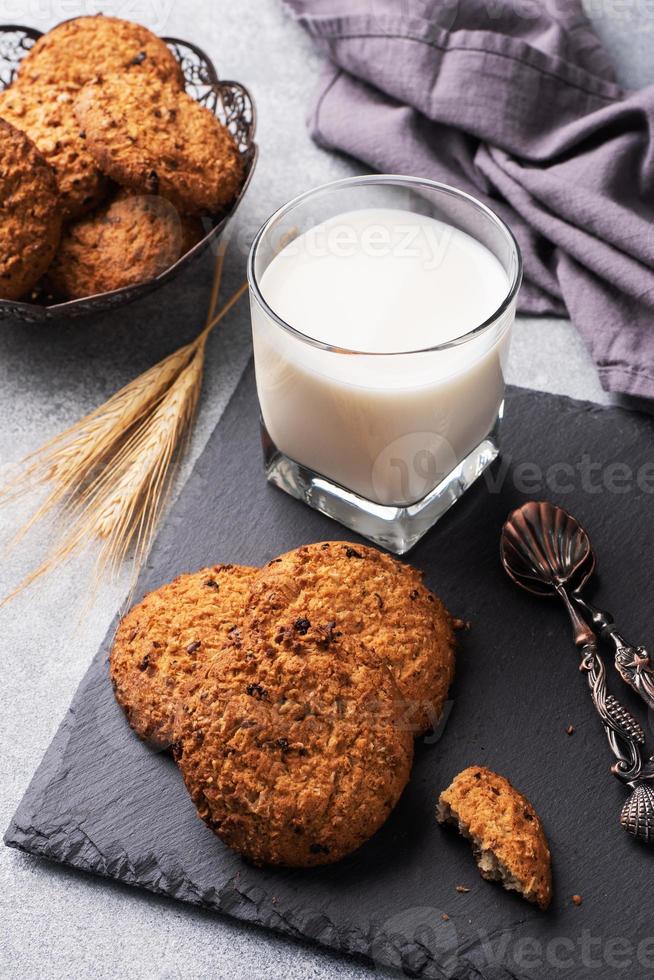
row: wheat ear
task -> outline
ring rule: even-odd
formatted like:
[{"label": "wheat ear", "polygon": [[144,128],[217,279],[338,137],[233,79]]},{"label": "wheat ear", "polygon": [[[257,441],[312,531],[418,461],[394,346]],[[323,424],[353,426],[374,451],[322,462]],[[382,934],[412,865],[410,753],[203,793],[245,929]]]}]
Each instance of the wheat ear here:
[{"label": "wheat ear", "polygon": [[0,493],[0,501],[10,500],[41,483],[52,484],[48,496],[15,537],[20,537],[58,504],[64,509],[66,529],[49,555],[0,605],[4,604],[46,572],[54,568],[94,538],[101,542],[96,567],[96,582],[106,573],[114,574],[129,553],[133,553],[137,572],[151,545],[172,484],[172,478],[188,438],[199,401],[204,370],[206,339],[217,324],[224,318],[248,287],[243,283],[217,314],[216,309],[225,250],[218,253],[206,323],[198,338],[170,355],[119,391],[103,405],[24,460],[20,477]]}]

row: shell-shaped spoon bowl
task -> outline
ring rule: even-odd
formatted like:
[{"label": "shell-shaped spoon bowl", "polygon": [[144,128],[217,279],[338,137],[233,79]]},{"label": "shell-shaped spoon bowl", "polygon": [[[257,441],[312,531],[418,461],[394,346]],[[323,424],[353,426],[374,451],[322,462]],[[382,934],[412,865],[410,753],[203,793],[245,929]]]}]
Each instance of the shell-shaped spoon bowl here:
[{"label": "shell-shaped spoon bowl", "polygon": [[631,835],[646,843],[654,843],[654,789],[647,783],[643,782],[637,785],[623,806],[620,819],[622,827]]},{"label": "shell-shaped spoon bowl", "polygon": [[595,564],[595,559],[588,535],[579,522],[562,508],[545,501],[529,501],[510,514],[502,530],[500,549],[502,563],[508,575],[514,582],[533,594],[546,597],[556,595],[556,588],[562,586],[572,589],[581,588],[592,574]]}]

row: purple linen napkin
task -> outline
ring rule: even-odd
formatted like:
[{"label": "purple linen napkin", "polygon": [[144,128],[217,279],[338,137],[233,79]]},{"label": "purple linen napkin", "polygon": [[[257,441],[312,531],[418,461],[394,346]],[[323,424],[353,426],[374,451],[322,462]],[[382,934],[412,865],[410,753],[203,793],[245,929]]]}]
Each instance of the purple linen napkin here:
[{"label": "purple linen napkin", "polygon": [[654,86],[626,95],[616,83],[611,65],[578,0],[282,0],[329,58],[310,122],[312,137],[323,146],[348,152],[378,171],[424,176],[458,186],[486,202],[511,226],[522,249],[526,273],[519,308],[526,313],[569,314],[588,346],[606,390],[645,397],[654,395]]}]

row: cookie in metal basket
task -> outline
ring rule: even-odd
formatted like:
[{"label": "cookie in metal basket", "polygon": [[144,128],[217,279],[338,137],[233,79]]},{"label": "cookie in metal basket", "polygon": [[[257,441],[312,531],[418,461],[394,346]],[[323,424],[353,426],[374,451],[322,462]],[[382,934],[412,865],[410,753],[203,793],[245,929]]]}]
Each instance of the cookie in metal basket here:
[{"label": "cookie in metal basket", "polygon": [[142,193],[160,194],[172,202],[181,213],[220,213],[237,195],[244,178],[243,162],[234,138],[210,110],[182,92],[152,76],[128,75],[111,75],[100,82],[88,84],[77,96],[75,109],[81,129],[85,132],[86,144],[100,169],[121,185]]},{"label": "cookie in metal basket", "polygon": [[53,170],[58,184],[65,220],[74,218],[96,207],[105,197],[110,185],[109,180],[101,173],[86,146],[73,109],[73,97],[70,91],[58,86],[16,83],[0,94],[0,116],[28,135],[33,141]]},{"label": "cookie in metal basket", "polygon": [[186,574],[150,593],[126,614],[119,625],[110,657],[110,672],[116,698],[126,712],[130,725],[140,737],[161,748],[170,747],[181,689],[197,671],[211,661],[230,641],[230,632],[239,628],[244,605],[255,569],[236,565],[216,565],[191,574]]},{"label": "cookie in metal basket", "polygon": [[29,137],[0,118],[0,298],[18,299],[34,286],[49,266],[57,247],[61,233],[62,213],[56,181],[52,170]]},{"label": "cookie in metal basket", "polygon": [[335,862],[360,846],[382,825],[397,802],[409,778],[414,742],[397,712],[398,690],[389,671],[372,652],[353,640],[310,629],[306,633],[290,630],[274,646],[245,632],[241,644],[226,650],[202,675],[191,697],[185,697],[173,753],[200,816],[224,842],[254,863],[304,867]]},{"label": "cookie in metal basket", "polygon": [[449,787],[440,794],[437,810],[437,818],[440,823],[453,823],[463,835],[471,839],[475,856],[481,874],[486,880],[499,881],[507,890],[515,890],[542,909],[549,907],[552,890],[551,856],[541,821],[530,802],[515,789],[508,780],[486,768],[472,766],[458,774]]},{"label": "cookie in metal basket", "polygon": [[63,233],[60,245],[47,275],[48,283],[57,294],[73,299],[103,293],[154,278],[166,270],[204,235],[200,218],[179,215],[170,202],[156,195],[137,195],[121,189],[112,200],[97,211],[67,225]]},{"label": "cookie in metal basket", "polygon": [[23,60],[18,75],[20,82],[63,85],[69,84],[79,87],[94,79],[116,72],[131,72],[135,70],[155,76],[182,89],[184,80],[180,65],[163,40],[141,25],[122,19],[99,14],[94,16],[84,16],[63,22],[39,38]]},{"label": "cookie in metal basket", "polygon": [[335,541],[303,546],[272,561],[256,574],[246,612],[246,622],[249,628],[273,643],[281,622],[328,627],[371,647],[390,668],[405,701],[406,720],[416,734],[426,731],[439,720],[453,675],[455,643],[452,618],[440,600],[425,587],[418,571],[371,547]]}]

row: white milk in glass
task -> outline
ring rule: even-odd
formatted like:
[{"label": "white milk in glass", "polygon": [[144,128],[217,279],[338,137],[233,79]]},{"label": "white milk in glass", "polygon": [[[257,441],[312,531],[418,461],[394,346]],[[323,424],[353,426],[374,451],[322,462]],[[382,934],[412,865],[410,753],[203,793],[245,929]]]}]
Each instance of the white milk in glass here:
[{"label": "white milk in glass", "polygon": [[489,435],[504,399],[504,364],[513,309],[506,311],[500,323],[445,350],[429,349],[464,336],[494,315],[508,294],[508,277],[498,259],[483,245],[464,232],[428,216],[395,209],[364,209],[337,215],[298,236],[272,259],[259,282],[265,302],[287,325],[319,344],[312,344],[279,326],[255,300],[252,312],[258,394],[265,427],[276,446],[284,455],[371,501],[384,505],[405,506],[422,499]]}]

